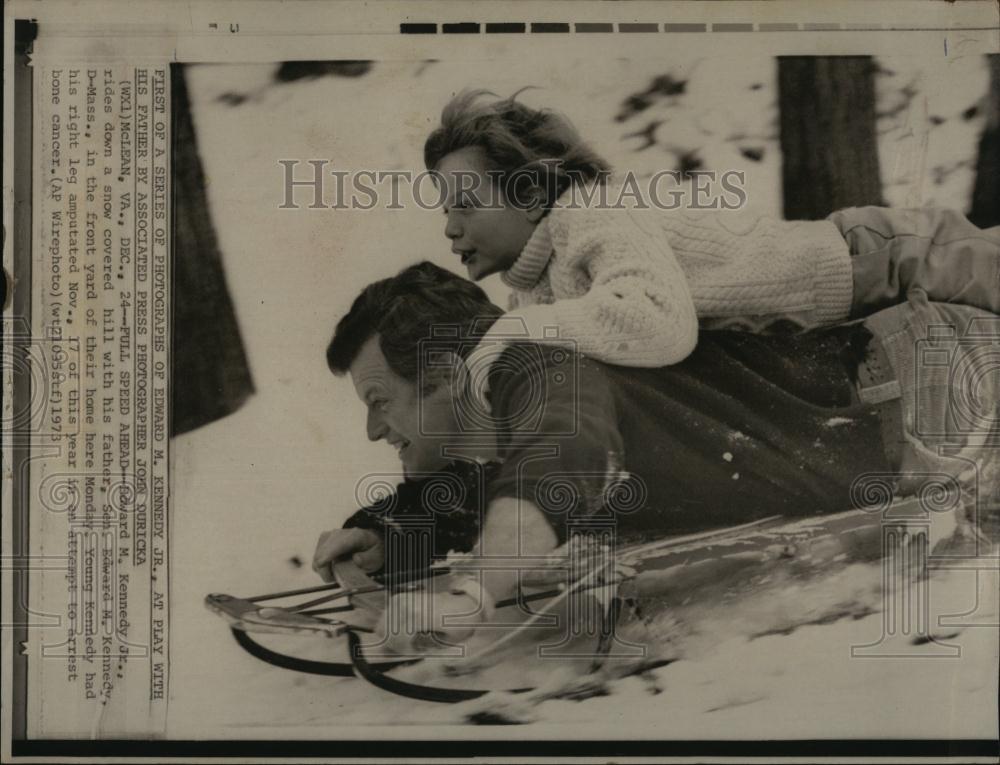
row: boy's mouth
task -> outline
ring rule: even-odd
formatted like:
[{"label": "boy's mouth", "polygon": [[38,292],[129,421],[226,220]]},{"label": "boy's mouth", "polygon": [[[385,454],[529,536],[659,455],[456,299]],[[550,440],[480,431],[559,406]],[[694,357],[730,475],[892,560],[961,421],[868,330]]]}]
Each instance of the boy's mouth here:
[{"label": "boy's mouth", "polygon": [[459,255],[463,265],[467,265],[476,254],[476,250],[453,250],[454,253]]}]

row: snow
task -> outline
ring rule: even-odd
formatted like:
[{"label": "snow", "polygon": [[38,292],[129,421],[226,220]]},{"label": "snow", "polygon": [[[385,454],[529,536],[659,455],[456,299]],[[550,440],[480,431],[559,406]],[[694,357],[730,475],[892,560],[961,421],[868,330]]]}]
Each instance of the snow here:
[{"label": "snow", "polygon": [[[222,622],[200,605],[206,592],[249,594],[318,583],[307,565],[317,536],[355,511],[358,477],[398,472],[391,449],[364,440],[364,413],[348,383],[328,374],[323,353],[336,322],[361,287],[423,257],[453,269],[440,215],[425,211],[279,210],[284,191],[279,159],[327,158],[346,168],[421,169],[421,143],[448,94],[471,84],[505,94],[546,77],[551,87],[524,93],[524,101],[560,108],[614,165],[645,171],[671,166],[679,150],[697,150],[706,167],[745,170],[752,208],[779,215],[780,191],[773,59],[705,60],[691,63],[565,61],[542,74],[529,62],[499,70],[484,64],[379,63],[361,78],[326,77],[272,86],[272,66],[202,66],[189,69],[189,83],[210,203],[257,393],[236,414],[174,440],[172,453],[170,737],[189,738],[478,737],[483,731],[466,723],[476,704],[435,705],[394,698],[361,682],[300,675],[266,665],[240,651]],[[657,641],[678,652],[679,660],[644,677],[608,680],[610,696],[516,704],[534,725],[492,728],[489,737],[751,738],[900,736],[970,738],[997,736],[997,588],[996,562],[989,571],[934,571],[932,588],[938,613],[974,613],[946,640],[962,651],[955,658],[851,658],[851,646],[875,642],[882,633],[883,611],[792,628],[819,610],[867,602],[879,568],[854,569],[805,591],[709,608],[697,614],[700,632],[685,634],[664,614]],[[973,179],[970,165],[982,117],[963,119],[961,93],[986,92],[986,68],[979,58],[954,58],[932,66],[924,59],[885,61],[878,92],[887,105],[911,81],[918,94],[883,122],[880,149],[887,200],[893,204],[939,203],[966,209]],[[684,95],[656,102],[647,112],[616,123],[623,99],[665,72],[689,81]],[[340,647],[331,642],[286,638],[277,642],[298,655],[335,659]],[[655,118],[664,121],[654,132],[659,143],[639,152],[634,135]],[[763,625],[784,625],[790,632],[751,638]],[[506,291],[495,277],[485,287],[501,305]],[[914,647],[898,634],[885,645],[905,653]],[[249,96],[239,107],[218,100],[229,91]],[[384,128],[391,121],[397,139],[386,142]],[[755,162],[740,152],[749,146],[762,156]],[[927,115],[941,115],[946,121],[931,129]]]},{"label": "snow", "polygon": [[824,425],[829,428],[833,428],[838,427],[844,425],[850,424],[854,421],[850,418],[840,417],[832,417],[827,420]]},{"label": "snow", "polygon": [[[201,678],[201,694],[211,689],[213,708],[202,698],[189,699],[181,715],[172,711],[171,726],[197,737],[221,737],[251,730],[258,736],[336,737],[349,726],[365,726],[362,736],[400,735],[417,738],[424,726],[450,738],[465,736],[462,727],[484,711],[507,722],[535,723],[552,736],[582,738],[709,738],[760,739],[854,737],[877,738],[882,736],[976,738],[996,735],[997,676],[985,669],[996,665],[996,629],[986,626],[943,626],[934,630],[938,643],[914,645],[914,632],[885,635],[887,605],[881,601],[881,566],[854,565],[827,579],[801,585],[784,583],[747,599],[681,607],[655,616],[647,631],[655,636],[648,648],[676,661],[644,676],[605,680],[586,677],[575,666],[531,665],[531,657],[506,661],[489,673],[461,679],[476,688],[488,680],[502,688],[544,681],[547,687],[531,694],[496,693],[485,698],[455,705],[423,704],[395,697],[354,680],[297,675],[258,663],[231,646],[228,683],[215,676]],[[996,583],[971,571],[947,571],[931,575],[932,624],[943,613],[963,613],[980,610],[961,622],[996,624]],[[288,637],[276,644],[304,656],[344,659],[328,641]],[[402,674],[408,680],[439,685],[449,684],[429,670]],[[572,690],[585,697],[584,702],[551,697]],[[490,737],[510,734],[504,727],[491,730]],[[596,687],[602,693],[587,697],[586,686]],[[512,737],[532,736],[519,727]],[[635,639],[626,626],[622,637]]]}]

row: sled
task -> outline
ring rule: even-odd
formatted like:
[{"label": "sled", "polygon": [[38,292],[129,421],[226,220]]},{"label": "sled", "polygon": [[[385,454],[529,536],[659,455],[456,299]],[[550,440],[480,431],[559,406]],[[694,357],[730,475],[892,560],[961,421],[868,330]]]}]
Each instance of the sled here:
[{"label": "sled", "polygon": [[[628,644],[617,636],[623,613],[639,619],[645,609],[683,609],[688,603],[751,589],[775,577],[809,580],[854,563],[875,561],[886,554],[886,513],[861,509],[830,515],[792,519],[778,515],[738,526],[629,545],[594,556],[594,549],[570,551],[564,547],[542,560],[531,559],[535,579],[513,598],[493,604],[500,621],[519,614],[508,629],[491,625],[490,642],[467,655],[452,676],[469,673],[531,643],[530,632],[541,629],[576,596],[590,596],[599,604],[600,622],[588,632],[585,671],[597,670],[613,648]],[[334,563],[335,583],[245,598],[213,593],[205,598],[207,607],[226,621],[240,646],[264,662],[295,671],[339,677],[357,676],[387,691],[419,700],[451,703],[482,697],[488,690],[431,686],[408,682],[387,673],[426,660],[421,655],[389,656],[381,651],[376,661],[364,645],[379,645],[376,633],[390,596],[404,592],[419,593],[442,576],[439,586],[446,586],[450,577],[467,576],[478,560],[467,557],[420,572],[395,572],[393,576],[369,576],[351,562]],[[312,661],[272,651],[250,636],[256,633],[318,635],[347,642],[349,662]],[[670,661],[643,655],[628,663],[622,674],[642,673]],[[503,689],[519,693],[532,688]]]}]

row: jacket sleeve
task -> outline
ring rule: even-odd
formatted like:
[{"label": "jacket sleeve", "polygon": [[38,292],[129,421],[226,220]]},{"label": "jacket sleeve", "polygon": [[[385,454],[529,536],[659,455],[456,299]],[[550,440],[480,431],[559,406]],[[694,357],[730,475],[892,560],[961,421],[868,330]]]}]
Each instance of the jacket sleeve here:
[{"label": "jacket sleeve", "polygon": [[346,519],[342,527],[343,529],[359,528],[369,530],[381,535],[385,533],[385,519],[378,513],[377,509],[370,507],[366,507],[358,510]]},{"label": "jacket sleeve", "polygon": [[359,509],[344,522],[343,529],[360,528],[372,531],[382,538],[389,557],[395,552],[402,557],[398,560],[387,560],[386,570],[420,569],[430,565],[432,559],[442,557],[452,551],[463,552],[469,551],[478,539],[481,511],[480,488],[496,468],[492,465],[454,462],[434,473],[422,475],[419,479],[406,479],[396,485],[395,490],[373,504]]},{"label": "jacket sleeve", "polygon": [[530,338],[544,339],[556,328],[563,345],[573,345],[579,353],[607,363],[637,367],[658,367],[680,362],[690,354],[697,343],[698,323],[693,298],[685,275],[664,233],[643,224],[641,211],[615,210],[564,210],[551,212],[550,230],[560,273],[567,271],[588,285],[586,293],[578,297],[562,297],[559,284],[552,284],[555,303],[521,306],[507,315],[522,320]]},{"label": "jacket sleeve", "polygon": [[561,545],[567,538],[567,521],[592,514],[604,507],[608,487],[620,477],[624,443],[618,428],[615,400],[610,382],[598,365],[552,347],[520,342],[509,347],[491,375],[490,392],[492,415],[497,426],[497,443],[501,465],[486,489],[487,502],[500,497],[512,497],[532,503],[545,514]]}]

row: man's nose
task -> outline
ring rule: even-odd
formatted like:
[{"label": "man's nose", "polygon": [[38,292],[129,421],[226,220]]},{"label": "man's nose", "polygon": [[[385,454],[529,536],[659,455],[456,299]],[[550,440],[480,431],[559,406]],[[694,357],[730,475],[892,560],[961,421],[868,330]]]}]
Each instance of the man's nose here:
[{"label": "man's nose", "polygon": [[378,441],[386,436],[388,429],[380,415],[375,409],[371,409],[368,413],[366,425],[367,435],[370,441]]}]

